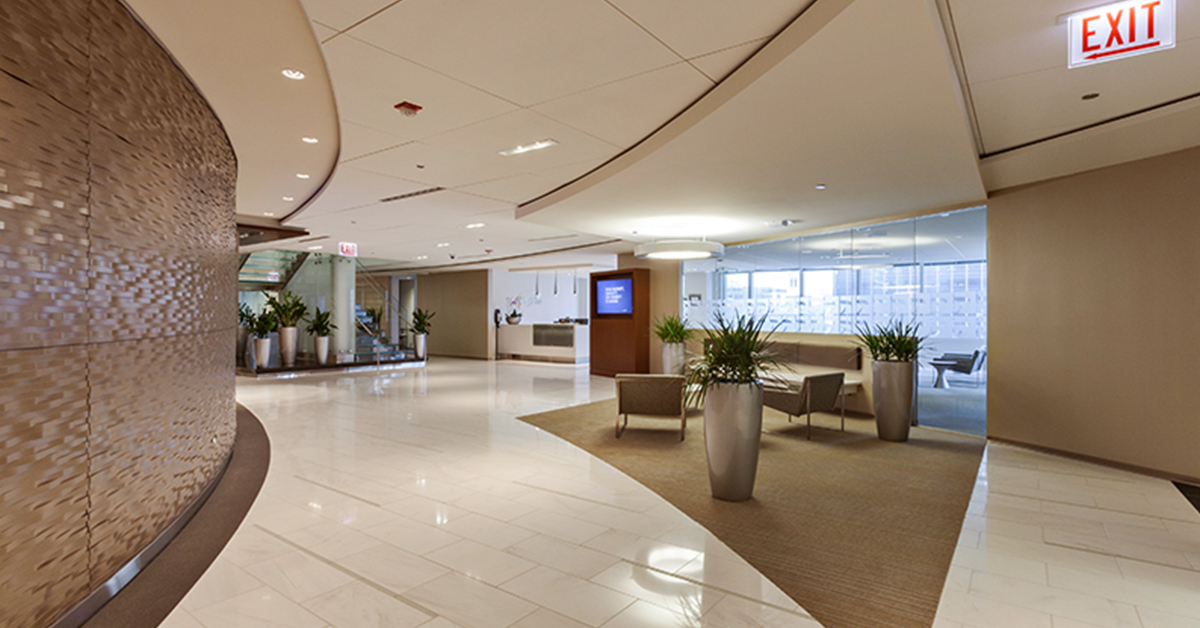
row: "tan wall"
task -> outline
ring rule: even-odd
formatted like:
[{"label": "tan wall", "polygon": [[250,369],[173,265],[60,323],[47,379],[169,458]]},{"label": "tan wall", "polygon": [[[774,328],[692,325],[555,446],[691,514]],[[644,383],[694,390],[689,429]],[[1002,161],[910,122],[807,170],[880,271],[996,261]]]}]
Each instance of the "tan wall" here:
[{"label": "tan wall", "polygon": [[[618,269],[637,268],[645,268],[650,270],[650,313],[651,329],[660,317],[672,314],[678,315],[680,302],[680,263],[675,261],[639,259],[629,253],[618,255]],[[651,332],[650,343],[650,373],[662,373],[662,342]]]},{"label": "tan wall", "polygon": [[237,293],[236,232],[234,224],[235,159],[222,127],[196,89],[118,0],[5,0],[0,19],[0,193],[0,308],[0,572],[0,626],[43,627],[74,606],[144,548],[200,494],[231,450],[235,430],[234,371]]},{"label": "tan wall", "polygon": [[1193,362],[1200,349],[1200,208],[1196,183],[1200,178],[1200,148],[998,193],[989,203],[989,352],[988,435],[1200,479],[1200,413],[1195,405],[1200,373]]},{"label": "tan wall", "polygon": [[427,342],[429,355],[487,359],[494,359],[495,334],[489,300],[490,270],[479,270],[422,275],[417,280],[417,307],[437,312]]}]

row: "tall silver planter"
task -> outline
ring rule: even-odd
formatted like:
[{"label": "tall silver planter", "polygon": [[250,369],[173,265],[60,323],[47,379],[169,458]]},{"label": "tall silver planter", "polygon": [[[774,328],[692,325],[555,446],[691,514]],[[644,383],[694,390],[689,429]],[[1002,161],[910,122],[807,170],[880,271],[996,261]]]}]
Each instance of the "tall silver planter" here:
[{"label": "tall silver planter", "polygon": [[281,327],[278,332],[280,351],[280,355],[282,366],[286,368],[294,366],[297,348],[297,328],[293,326],[291,327]]},{"label": "tall silver planter", "polygon": [[325,365],[327,362],[330,337],[326,336],[316,336],[314,339],[314,349],[317,361],[321,365]]},{"label": "tall silver planter", "polygon": [[662,369],[664,374],[675,375],[684,375],[686,360],[685,347],[685,343],[662,343]]},{"label": "tall silver planter", "polygon": [[426,359],[426,344],[427,334],[414,334],[414,342],[415,358],[422,360]]},{"label": "tall silver planter", "polygon": [[912,414],[914,382],[914,362],[875,361],[872,367],[873,403],[879,438],[886,441],[903,442],[908,440]]},{"label": "tall silver planter", "polygon": [[254,369],[265,369],[269,366],[271,350],[271,341],[269,337],[267,338],[255,338],[253,342],[255,362]]},{"label": "tall silver planter", "polygon": [[718,384],[709,388],[704,399],[704,427],[710,484],[713,497],[728,501],[742,501],[751,499],[756,476],[762,425],[763,391],[761,384]]}]

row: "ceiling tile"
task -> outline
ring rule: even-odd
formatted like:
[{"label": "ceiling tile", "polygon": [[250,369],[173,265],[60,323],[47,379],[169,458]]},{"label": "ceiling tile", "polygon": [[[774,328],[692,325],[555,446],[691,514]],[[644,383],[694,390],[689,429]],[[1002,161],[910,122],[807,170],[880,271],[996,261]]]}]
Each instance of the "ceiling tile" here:
[{"label": "ceiling tile", "polygon": [[341,123],[341,148],[340,161],[344,162],[387,148],[392,148],[408,141],[403,137],[380,131],[343,119]]},{"label": "ceiling tile", "polygon": [[619,8],[686,59],[760,38],[773,36],[793,21],[814,0],[757,0],[748,7],[747,3],[724,0],[610,0]]},{"label": "ceiling tile", "polygon": [[746,60],[759,50],[768,40],[764,38],[737,45],[732,47],[689,59],[690,63],[712,80],[718,82],[723,80]]},{"label": "ceiling tile", "polygon": [[392,4],[395,0],[301,0],[310,19],[321,23],[340,31],[386,6]]},{"label": "ceiling tile", "polygon": [[[323,46],[337,97],[339,115],[344,119],[403,138],[419,139],[515,110],[515,106],[459,82],[426,69],[344,34]],[[416,116],[408,117],[393,108],[404,100],[424,107]]]},{"label": "ceiling tile", "polygon": [[[503,178],[567,163],[612,156],[618,148],[529,110],[519,110],[477,124],[353,161],[356,167],[371,171],[424,181],[450,188]],[[556,139],[560,145],[541,150],[508,157],[500,155],[499,151],[546,138]],[[418,172],[413,168],[419,163],[426,167]]]},{"label": "ceiling tile", "polygon": [[518,204],[536,197],[548,191],[553,187],[548,179],[532,174],[520,174],[515,176],[498,179],[461,187],[459,190],[467,193]]},{"label": "ceiling tile", "polygon": [[547,2],[539,0],[511,0],[507,2],[478,2],[467,0],[405,0],[354,29],[353,35],[420,64],[524,106],[531,105],[676,62],[679,58],[603,1]]},{"label": "ceiling tile", "polygon": [[535,106],[534,110],[558,121],[589,133],[619,146],[630,146],[641,140],[669,119],[684,109],[713,86],[713,82],[688,64],[684,62],[611,83]]},{"label": "ceiling tile", "polygon": [[304,226],[305,220],[312,216],[336,212],[376,202],[382,198],[413,192],[430,187],[424,184],[365,171],[342,163],[337,169],[332,179],[317,201],[296,219],[298,226]]}]

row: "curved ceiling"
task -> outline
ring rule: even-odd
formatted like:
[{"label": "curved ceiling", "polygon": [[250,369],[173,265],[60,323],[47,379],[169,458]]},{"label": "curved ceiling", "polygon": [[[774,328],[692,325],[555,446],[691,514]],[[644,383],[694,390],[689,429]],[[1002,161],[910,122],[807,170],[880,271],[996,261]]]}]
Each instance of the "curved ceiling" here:
[{"label": "curved ceiling", "polygon": [[[238,160],[237,210],[239,215],[282,218],[298,210],[316,196],[336,165],[340,140],[336,106],[321,50],[299,0],[204,0],[198,3],[167,0],[124,0],[158,38],[197,85],[225,127]],[[293,81],[282,74],[283,69],[299,69],[306,78]],[[318,139],[318,143],[306,143],[304,137]]]}]

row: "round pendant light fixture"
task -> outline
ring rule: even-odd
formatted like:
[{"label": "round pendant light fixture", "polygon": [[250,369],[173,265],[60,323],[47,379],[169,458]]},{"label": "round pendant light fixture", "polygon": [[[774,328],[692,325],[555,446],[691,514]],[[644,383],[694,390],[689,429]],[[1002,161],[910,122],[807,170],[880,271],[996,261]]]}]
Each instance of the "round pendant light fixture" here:
[{"label": "round pendant light fixture", "polygon": [[702,259],[723,256],[725,248],[723,244],[701,240],[662,240],[637,245],[634,252],[636,257],[641,258],[673,260],[681,260]]}]

